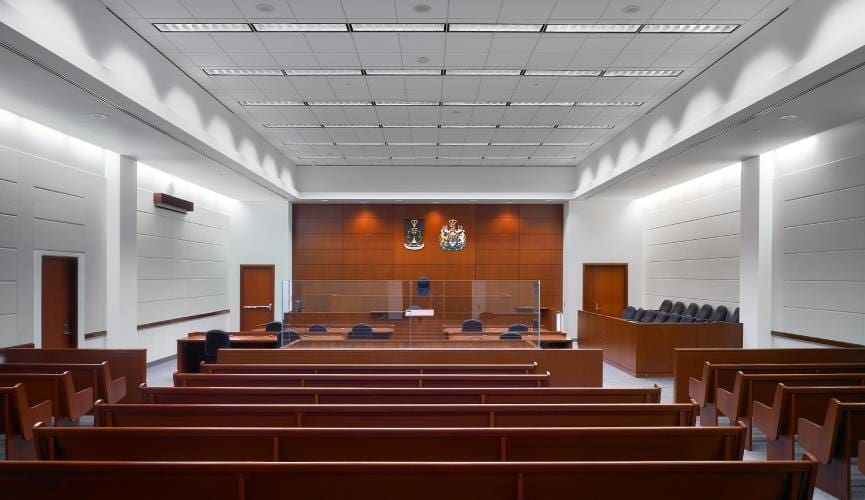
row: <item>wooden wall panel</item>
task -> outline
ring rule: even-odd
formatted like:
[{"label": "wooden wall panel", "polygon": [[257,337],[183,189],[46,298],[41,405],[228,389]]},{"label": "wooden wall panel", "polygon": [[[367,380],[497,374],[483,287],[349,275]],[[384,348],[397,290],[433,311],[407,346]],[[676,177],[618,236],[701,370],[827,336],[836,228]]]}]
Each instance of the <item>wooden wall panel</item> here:
[{"label": "wooden wall panel", "polygon": [[[541,305],[561,309],[563,209],[561,205],[523,205],[513,204],[491,205],[366,205],[302,205],[294,205],[294,254],[293,258],[294,280],[415,280],[422,275],[434,280],[500,280],[541,279]],[[452,217],[467,230],[467,245],[463,251],[444,251],[439,247],[438,236],[441,228]],[[425,223],[425,249],[411,252],[403,248],[403,219],[422,218]],[[527,288],[513,301],[531,303],[531,289]]]}]

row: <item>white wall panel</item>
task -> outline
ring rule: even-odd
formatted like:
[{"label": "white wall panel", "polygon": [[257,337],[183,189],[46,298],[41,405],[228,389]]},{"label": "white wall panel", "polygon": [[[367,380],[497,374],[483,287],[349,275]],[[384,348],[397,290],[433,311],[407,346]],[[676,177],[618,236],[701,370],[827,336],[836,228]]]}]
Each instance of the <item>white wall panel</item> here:
[{"label": "white wall panel", "polygon": [[786,227],[800,225],[865,217],[865,186],[858,186],[791,200],[785,202],[782,224]]},{"label": "white wall panel", "polygon": [[859,219],[833,221],[785,228],[782,238],[782,242],[785,253],[833,251],[865,249],[865,218]]},{"label": "white wall panel", "polygon": [[5,315],[17,313],[17,285],[15,281],[0,281],[0,315]]},{"label": "white wall panel", "polygon": [[739,212],[712,215],[703,219],[688,221],[676,224],[646,230],[646,241],[648,245],[695,240],[739,234]]},{"label": "white wall panel", "polygon": [[12,149],[7,148],[0,145],[0,179],[15,182],[18,178],[18,152]]},{"label": "white wall panel", "polygon": [[808,336],[845,342],[863,344],[863,332],[865,332],[865,315],[814,309],[802,309],[785,306],[783,318],[779,330]]},{"label": "white wall panel", "polygon": [[17,184],[16,182],[3,179],[0,179],[0,214],[17,215],[17,209],[18,199],[17,190]]},{"label": "white wall panel", "polygon": [[727,279],[739,279],[739,257],[727,257],[725,258],[714,258],[656,262],[647,262],[646,269],[646,279],[663,278],[708,279],[714,278]]},{"label": "white wall panel", "polygon": [[81,225],[85,225],[87,220],[86,208],[86,201],[84,197],[78,195],[48,190],[44,188],[35,187],[32,191],[33,209],[33,217],[40,219],[71,223]]},{"label": "white wall panel", "polygon": [[13,248],[17,248],[17,231],[16,227],[17,223],[17,217],[15,216],[0,214],[0,247]]},{"label": "white wall panel", "polygon": [[649,229],[703,219],[721,214],[737,212],[740,206],[741,189],[735,188],[704,197],[670,206],[653,212],[647,218],[645,228]]},{"label": "white wall panel", "polygon": [[786,280],[853,281],[865,281],[865,250],[860,251],[832,252],[789,254],[784,256],[783,265],[784,276]]},{"label": "white wall panel", "polygon": [[15,281],[17,278],[17,271],[16,260],[18,257],[17,250],[12,248],[0,248],[0,281]]},{"label": "white wall panel", "polygon": [[646,261],[651,262],[687,260],[738,257],[740,244],[738,235],[727,236],[655,245],[646,247]]},{"label": "white wall panel", "polygon": [[646,294],[658,296],[679,296],[696,298],[711,304],[737,302],[739,291],[738,279],[729,280],[711,279],[646,279]]},{"label": "white wall panel", "polygon": [[786,305],[790,307],[821,309],[843,312],[847,312],[865,314],[865,282],[799,281],[786,281],[783,291]]},{"label": "white wall panel", "polygon": [[[852,187],[865,185],[865,156],[855,156],[850,158],[839,159],[821,166],[816,166],[812,164],[810,168],[780,176],[776,185],[779,189],[779,194],[783,200],[788,201],[823,193],[827,193]],[[779,155],[779,164],[783,164],[784,155]],[[799,161],[805,161],[800,156]],[[788,170],[782,167],[781,171]]]},{"label": "white wall panel", "polygon": [[86,252],[86,227],[83,225],[52,221],[33,219],[33,245],[35,249],[43,250],[73,252]]}]

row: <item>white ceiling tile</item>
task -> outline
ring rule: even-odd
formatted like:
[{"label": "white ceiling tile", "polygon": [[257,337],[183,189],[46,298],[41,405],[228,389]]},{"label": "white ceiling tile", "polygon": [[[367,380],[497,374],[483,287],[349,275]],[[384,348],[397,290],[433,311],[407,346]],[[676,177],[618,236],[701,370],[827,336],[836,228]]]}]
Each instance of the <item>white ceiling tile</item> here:
[{"label": "white ceiling tile", "polygon": [[524,23],[539,22],[543,23],[548,19],[553,8],[557,0],[534,0],[530,1],[522,0],[504,0],[500,13],[499,22],[513,22]]},{"label": "white ceiling tile", "polygon": [[243,90],[255,91],[260,92],[260,89],[253,83],[252,78],[228,76],[226,77],[212,77],[212,80],[218,84],[222,89],[230,91]]},{"label": "white ceiling tile", "polygon": [[216,43],[209,33],[165,33],[164,37],[176,47],[179,51],[186,52],[223,52],[222,48]]},{"label": "white ceiling tile", "polygon": [[227,54],[223,53],[209,52],[205,53],[187,52],[186,55],[194,65],[204,67],[220,67],[233,66],[235,63]]},{"label": "white ceiling tile", "polygon": [[705,15],[705,19],[748,19],[754,16],[767,5],[772,1],[770,0],[719,0]]},{"label": "white ceiling tile", "polygon": [[[642,0],[638,1],[630,0],[611,0],[607,8],[602,15],[601,19],[606,20],[613,20],[617,22],[627,21],[634,22],[642,22],[652,16],[664,0]],[[626,12],[627,7],[636,6],[640,8],[635,12]]]},{"label": "white ceiling tile", "polygon": [[345,0],[342,2],[346,17],[348,20],[367,19],[390,20],[396,20],[396,12],[394,0],[365,0],[361,1],[355,0]]},{"label": "white ceiling tile", "polygon": [[402,52],[402,64],[406,67],[417,67],[437,69],[444,67],[444,54],[440,52],[435,53],[429,52]]},{"label": "white ceiling tile", "polygon": [[311,48],[315,52],[349,52],[355,50],[354,42],[351,33],[306,33],[307,41]]},{"label": "white ceiling tile", "polygon": [[182,3],[177,0],[127,0],[127,3],[138,11],[142,17],[149,18],[187,18],[191,17],[190,12],[184,7]]},{"label": "white ceiling tile", "polygon": [[573,54],[579,50],[579,48],[586,39],[588,35],[570,34],[557,34],[555,35],[545,35],[540,38],[534,50],[540,52]]},{"label": "white ceiling tile", "polygon": [[445,68],[483,68],[486,64],[487,57],[486,53],[463,53],[447,52],[445,56]]},{"label": "white ceiling tile", "polygon": [[674,20],[683,19],[698,19],[704,15],[718,0],[665,0],[658,10],[656,10],[653,17],[656,19]]},{"label": "white ceiling tile", "polygon": [[616,57],[618,53],[587,53],[581,52],[574,55],[567,67],[569,69],[603,69],[610,65]]},{"label": "white ceiling tile", "polygon": [[225,18],[239,18],[243,16],[232,0],[180,0],[189,12],[199,20]]},{"label": "white ceiling tile", "polygon": [[318,61],[312,53],[271,53],[279,66],[285,68],[309,68],[318,66]]},{"label": "white ceiling tile", "polygon": [[489,33],[458,33],[450,32],[446,34],[446,46],[448,51],[459,52],[486,52],[492,43],[493,35]]},{"label": "white ceiling tile", "polygon": [[471,20],[475,21],[484,20],[488,22],[497,19],[502,6],[502,0],[473,0],[469,1],[463,0],[450,0],[448,14],[451,22],[462,20]]},{"label": "white ceiling tile", "polygon": [[376,68],[399,67],[403,66],[403,60],[401,54],[397,52],[383,53],[360,53],[360,62],[363,67]]},{"label": "white ceiling tile", "polygon": [[678,53],[668,52],[655,59],[653,66],[660,68],[669,68],[680,69],[689,67],[697,63],[705,54],[699,53]]},{"label": "white ceiling tile", "polygon": [[347,119],[347,123],[354,124],[361,124],[376,123],[378,119],[375,107],[359,107],[347,106],[342,108],[343,112]]},{"label": "white ceiling tile", "polygon": [[487,66],[494,67],[511,68],[516,67],[518,68],[527,66],[531,53],[527,52],[523,53],[500,53],[490,53],[487,59]]},{"label": "white ceiling tile", "polygon": [[668,36],[664,35],[653,35],[650,37],[635,37],[623,48],[622,53],[627,54],[653,54],[658,55],[667,50],[675,42],[679,39],[679,35]]},{"label": "white ceiling tile", "polygon": [[285,20],[291,20],[294,15],[286,2],[282,1],[274,1],[267,4],[274,8],[268,11],[257,10],[256,6],[263,4],[262,0],[234,0],[234,3],[240,11],[242,16],[251,20],[257,20],[255,21],[276,19]]},{"label": "white ceiling tile", "polygon": [[337,98],[328,82],[327,78],[319,77],[299,77],[291,79],[292,84],[300,95],[306,100],[333,100]]},{"label": "white ceiling tile", "polygon": [[580,48],[580,53],[603,53],[607,54],[612,53],[618,53],[622,51],[626,45],[630,42],[634,35],[602,35],[589,35]]},{"label": "white ceiling tile", "polygon": [[113,12],[118,16],[124,19],[140,18],[142,15],[124,0],[102,0],[103,5],[104,4]]},{"label": "white ceiling tile", "polygon": [[554,53],[534,52],[531,56],[526,66],[527,68],[546,69],[561,69],[567,67],[572,58],[572,54],[560,53]]},{"label": "white ceiling tile", "polygon": [[306,40],[306,37],[301,33],[289,33],[267,32],[258,34],[259,39],[269,51],[282,53],[291,52],[311,52],[312,50]]},{"label": "white ceiling tile", "polygon": [[278,65],[275,59],[269,52],[259,53],[240,53],[232,52],[228,54],[237,66],[251,68],[272,68]]},{"label": "white ceiling tile", "polygon": [[551,15],[556,21],[575,20],[587,21],[600,19],[610,0],[559,0],[552,11]]},{"label": "white ceiling tile", "polygon": [[316,57],[320,65],[324,67],[347,69],[355,69],[361,66],[359,59],[356,52],[335,53],[331,53],[317,53]]},{"label": "white ceiling tile", "polygon": [[539,34],[530,34],[506,35],[496,34],[493,38],[489,51],[493,52],[509,54],[514,53],[527,53],[533,51],[540,36]]},{"label": "white ceiling tile", "polygon": [[399,50],[399,36],[395,33],[359,32],[350,34],[358,51],[375,52],[391,52]]},{"label": "white ceiling tile", "polygon": [[194,67],[189,70],[196,72],[200,71],[190,59],[186,55],[182,53],[168,52],[163,52],[164,55],[169,58],[172,62],[181,67],[185,67],[189,66]]},{"label": "white ceiling tile", "polygon": [[446,38],[445,34],[441,33],[430,34],[426,33],[399,33],[398,41],[400,49],[405,52],[440,52],[445,50],[445,44]]},{"label": "white ceiling tile", "polygon": [[668,52],[681,52],[685,53],[706,52],[712,50],[729,35],[711,34],[705,35],[684,35],[668,47]]},{"label": "white ceiling tile", "polygon": [[652,67],[658,56],[657,54],[624,54],[624,53],[615,58],[610,66],[614,68],[628,69],[629,68],[645,68]]},{"label": "white ceiling tile", "polygon": [[[403,19],[411,20],[413,22],[419,22],[423,21],[428,22],[442,21],[446,20],[448,13],[448,0],[424,0],[420,2],[417,0],[395,0],[397,17],[402,20]],[[417,11],[413,8],[420,3],[429,7],[429,11]]]},{"label": "white ceiling tile", "polygon": [[325,20],[333,20],[344,19],[345,15],[340,0],[286,0],[295,16],[300,22],[305,22]]}]

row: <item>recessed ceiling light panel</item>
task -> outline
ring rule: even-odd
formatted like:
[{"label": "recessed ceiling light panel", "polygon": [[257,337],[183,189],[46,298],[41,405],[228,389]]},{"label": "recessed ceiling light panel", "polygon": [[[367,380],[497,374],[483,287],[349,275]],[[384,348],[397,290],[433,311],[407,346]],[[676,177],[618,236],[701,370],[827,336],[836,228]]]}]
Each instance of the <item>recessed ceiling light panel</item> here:
[{"label": "recessed ceiling light panel", "polygon": [[546,28],[545,32],[550,33],[632,33],[637,32],[640,28],[641,24],[549,24]]},{"label": "recessed ceiling light panel", "polygon": [[251,31],[250,25],[244,23],[153,23],[153,27],[162,32],[246,32]]},{"label": "recessed ceiling light panel", "polygon": [[601,75],[601,70],[553,70],[531,69],[526,69],[524,73],[525,76],[556,76],[579,77],[596,77]]},{"label": "recessed ceiling light panel", "polygon": [[730,33],[738,28],[740,24],[646,24],[640,29],[640,33]]},{"label": "recessed ceiling light panel", "polygon": [[447,76],[520,76],[522,72],[520,69],[451,69],[446,71]]},{"label": "recessed ceiling light panel", "polygon": [[575,106],[589,106],[612,107],[633,107],[640,106],[644,103],[641,101],[579,101],[575,103]]},{"label": "recessed ceiling light panel", "polygon": [[238,101],[241,106],[303,106],[306,104],[302,101],[284,100],[267,99],[269,100],[242,100]]},{"label": "recessed ceiling light panel", "polygon": [[441,103],[444,106],[506,106],[508,101],[446,101]]},{"label": "recessed ceiling light panel", "polygon": [[453,24],[449,24],[449,31],[454,32],[540,32],[543,26],[542,24],[466,24],[457,23]]},{"label": "recessed ceiling light panel", "polygon": [[252,23],[255,30],[261,32],[347,32],[348,28],[346,24],[336,23]]},{"label": "recessed ceiling light panel", "polygon": [[438,106],[440,102],[436,101],[376,101],[376,106]]},{"label": "recessed ceiling light panel", "polygon": [[572,124],[559,124],[556,128],[565,129],[611,129],[615,126],[610,124],[600,125],[573,124]]},{"label": "recessed ceiling light panel", "polygon": [[307,101],[309,106],[370,106],[373,104],[369,101],[331,101],[321,100],[319,101]]},{"label": "recessed ceiling light panel", "polygon": [[445,28],[444,23],[352,23],[351,26],[353,32],[443,32]]},{"label": "recessed ceiling light panel", "polygon": [[366,75],[371,76],[439,76],[442,74],[442,70],[433,68],[406,68],[402,69],[366,69]]},{"label": "recessed ceiling light panel", "polygon": [[631,69],[629,70],[606,70],[602,73],[604,77],[678,77],[682,72],[682,70],[669,70],[647,69],[648,70],[640,69]]},{"label": "recessed ceiling light panel", "polygon": [[574,105],[574,101],[514,101],[510,102],[510,106],[552,106],[569,107]]},{"label": "recessed ceiling light panel", "polygon": [[278,69],[254,68],[249,69],[237,68],[206,68],[202,70],[207,74],[213,76],[284,76],[282,70]]},{"label": "recessed ceiling light panel", "polygon": [[362,74],[361,70],[357,69],[286,69],[285,72],[287,76],[361,76]]}]

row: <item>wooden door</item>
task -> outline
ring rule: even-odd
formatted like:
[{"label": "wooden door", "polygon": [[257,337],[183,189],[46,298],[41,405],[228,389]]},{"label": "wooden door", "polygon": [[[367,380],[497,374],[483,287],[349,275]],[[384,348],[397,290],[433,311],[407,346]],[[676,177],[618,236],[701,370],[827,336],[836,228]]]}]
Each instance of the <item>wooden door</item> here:
[{"label": "wooden door", "polygon": [[611,316],[618,317],[627,306],[627,264],[584,264],[583,273],[583,310]]},{"label": "wooden door", "polygon": [[271,265],[240,265],[240,331],[248,331],[262,328],[267,323],[274,320],[274,310],[275,304],[274,293],[275,267]]},{"label": "wooden door", "polygon": [[77,257],[42,256],[41,303],[41,321],[42,325],[41,342],[42,348],[62,348],[77,347],[77,287]]}]

